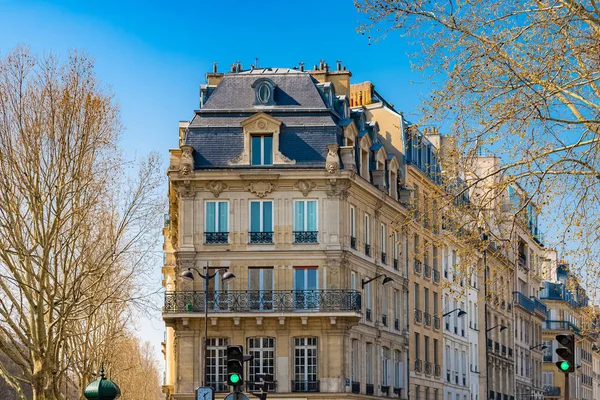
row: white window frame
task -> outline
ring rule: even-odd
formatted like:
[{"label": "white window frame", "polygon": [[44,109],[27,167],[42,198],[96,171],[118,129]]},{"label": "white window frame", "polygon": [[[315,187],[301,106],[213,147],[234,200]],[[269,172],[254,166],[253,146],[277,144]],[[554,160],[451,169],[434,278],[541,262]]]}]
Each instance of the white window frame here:
[{"label": "white window frame", "polygon": [[[318,381],[318,364],[319,360],[318,353],[318,337],[298,337],[294,339],[294,357],[293,364],[294,368],[293,375],[295,381]],[[308,369],[308,365],[315,367],[315,374],[309,374]],[[296,350],[304,350],[304,356],[297,356]],[[313,351],[314,356],[309,356],[308,353],[309,349]],[[314,375],[314,380],[309,379],[309,375]],[[298,364],[298,360],[302,360],[302,364]],[[297,372],[297,370],[302,370],[302,372]]]},{"label": "white window frame", "polygon": [[[219,229],[219,204],[223,203],[227,205],[227,226],[225,232],[229,232],[229,200],[206,200],[204,206],[204,229],[206,233],[216,233],[221,232]],[[207,205],[210,203],[215,203],[215,219],[214,223],[215,227],[215,230],[211,232],[207,231],[208,215],[208,209]]]},{"label": "white window frame", "polygon": [[[276,369],[276,339],[272,337],[249,337],[247,340],[247,346],[249,354],[254,356],[253,360],[248,363],[247,372],[248,370],[248,382],[257,382],[260,380],[256,378],[256,374],[265,373],[272,374],[275,381]],[[271,366],[265,364],[269,364],[269,359],[271,362]],[[254,365],[256,361],[258,361],[258,365]],[[265,339],[267,342],[267,346],[265,346]],[[258,347],[256,345],[258,341]]]},{"label": "white window frame", "polygon": [[381,223],[381,239],[380,237],[381,243],[381,251],[382,253],[386,253],[387,248],[386,243],[386,225],[383,223]]},{"label": "white window frame", "polygon": [[[274,159],[274,152],[275,154],[274,147],[275,139],[273,134],[264,134],[258,135],[253,133],[250,138],[251,144],[254,137],[260,137],[260,151],[261,155],[260,157],[261,163],[257,165],[252,163],[252,155],[255,150],[251,145],[250,156],[250,162],[251,166],[272,166]],[[264,137],[271,137],[271,148],[272,146],[271,153],[272,151],[271,158],[271,164],[265,164],[264,160],[265,152]]]},{"label": "white window frame", "polygon": [[373,357],[373,343],[366,343],[365,351],[366,351],[365,369],[366,373],[366,384],[374,384]]},{"label": "white window frame", "polygon": [[355,225],[356,221],[355,217],[356,215],[356,211],[354,206],[350,206],[350,236],[356,238],[356,227]]},{"label": "white window frame", "polygon": [[227,377],[226,370],[227,372],[226,363],[226,351],[229,340],[228,338],[211,338],[209,337],[207,341],[207,354],[205,359],[208,365],[215,366],[215,373],[211,373],[211,368],[208,368],[208,381],[216,386],[217,390],[226,388],[225,383]]},{"label": "white window frame", "polygon": [[318,199],[295,199],[293,202],[293,231],[301,231],[295,224],[295,220],[296,220],[295,216],[296,204],[302,202],[304,210],[304,225],[305,229],[301,230],[308,232],[307,228],[308,224],[308,211],[307,213],[308,206],[308,202],[316,202],[316,208],[315,219],[316,217],[315,226],[318,228],[313,232],[318,232],[319,220],[319,203]]},{"label": "white window frame", "polygon": [[[248,208],[249,212],[248,219],[248,223],[249,231],[251,231],[252,213],[252,203],[260,203],[259,213],[259,217],[260,231],[257,231],[262,233],[267,232],[274,232],[275,221],[274,218],[274,202],[271,198],[271,200],[250,200],[248,203]],[[271,218],[272,226],[270,230],[266,231],[264,228],[264,203],[269,202],[271,203]]]},{"label": "white window frame", "polygon": [[359,348],[360,344],[358,339],[352,339],[351,342],[351,380],[354,382],[360,382],[360,373],[359,352],[360,354]]},{"label": "white window frame", "polygon": [[382,357],[381,356],[382,368],[382,374],[381,378],[382,386],[391,386],[391,350],[387,347],[384,346],[381,353]]},{"label": "white window frame", "polygon": [[364,218],[365,239],[365,244],[371,245],[370,240],[370,217],[368,213],[365,213]]}]

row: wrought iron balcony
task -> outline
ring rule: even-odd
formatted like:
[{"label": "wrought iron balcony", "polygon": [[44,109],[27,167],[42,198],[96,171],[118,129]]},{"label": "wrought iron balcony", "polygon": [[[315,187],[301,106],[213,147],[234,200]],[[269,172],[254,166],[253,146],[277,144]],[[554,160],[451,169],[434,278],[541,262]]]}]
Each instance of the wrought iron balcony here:
[{"label": "wrought iron balcony", "polygon": [[577,326],[568,321],[547,320],[543,322],[543,329],[546,330],[569,331],[571,331],[579,334],[580,330]]},{"label": "wrought iron balcony", "polygon": [[294,238],[294,243],[299,244],[313,244],[318,243],[318,232],[316,231],[295,231],[293,232]]},{"label": "wrought iron balcony", "polygon": [[538,299],[534,297],[531,297],[534,303],[534,306],[535,310],[540,312],[541,314],[546,315],[547,311],[547,307],[546,306],[543,302]]},{"label": "wrought iron balcony", "polygon": [[320,392],[320,381],[309,381],[303,380],[301,381],[297,380],[293,380],[291,381],[292,387],[292,392]]},{"label": "wrought iron balcony", "polygon": [[515,305],[517,305],[521,307],[525,310],[533,314],[535,310],[535,306],[533,301],[522,293],[520,292],[513,292],[514,300]]},{"label": "wrought iron balcony", "polygon": [[394,269],[398,270],[399,266],[397,257],[396,259],[395,257],[393,260],[393,265]]},{"label": "wrought iron balcony", "polygon": [[433,274],[433,280],[435,283],[439,283],[440,281],[440,271],[435,268],[432,270]]},{"label": "wrought iron balcony", "polygon": [[433,370],[432,363],[428,361],[425,361],[424,366],[424,370],[426,375],[432,375]]},{"label": "wrought iron balcony", "polygon": [[356,250],[356,237],[352,236],[350,238],[350,242],[351,248]]},{"label": "wrought iron balcony", "polygon": [[429,313],[425,312],[424,315],[424,324],[427,326],[431,326],[431,315]]},{"label": "wrought iron balcony", "polygon": [[386,254],[387,253],[383,252],[381,254],[381,260],[383,264],[386,264]]},{"label": "wrought iron balcony", "polygon": [[553,397],[557,397],[561,396],[561,387],[553,386],[544,386],[543,391],[544,389],[544,396]]},{"label": "wrought iron balcony", "polygon": [[422,321],[422,311],[418,309],[415,309],[414,312],[414,319],[415,323],[421,323]]},{"label": "wrought iron balcony", "polygon": [[414,261],[414,272],[420,274],[422,270],[422,265],[420,261],[415,258]]},{"label": "wrought iron balcony", "polygon": [[397,397],[403,398],[403,388],[394,387],[393,389],[393,393],[397,395],[399,396]]},{"label": "wrought iron balcony", "polygon": [[416,359],[415,362],[415,371],[420,373],[421,371],[422,373],[422,361],[418,359]]},{"label": "wrought iron balcony", "polygon": [[368,384],[367,382],[366,387],[366,394],[369,395],[374,395],[374,384]]},{"label": "wrought iron balcony", "polygon": [[273,232],[249,232],[250,243],[253,244],[272,244],[273,242]]},{"label": "wrought iron balcony", "polygon": [[[208,312],[292,312],[297,311],[320,312],[354,312],[359,313],[361,309],[361,292],[354,290],[330,289],[323,290],[288,290],[266,291],[231,291],[209,292],[207,296]],[[163,313],[181,313],[204,312],[204,291],[199,291],[165,292],[165,304],[163,308]]]},{"label": "wrought iron balcony", "polygon": [[371,249],[369,244],[365,244],[365,255],[370,256],[370,249]]},{"label": "wrought iron balcony", "polygon": [[431,267],[429,265],[425,264],[423,264],[424,277],[427,278],[431,278]]},{"label": "wrought iron balcony", "polygon": [[227,244],[228,242],[228,236],[229,232],[206,232],[204,233],[205,239],[204,243],[207,244]]},{"label": "wrought iron balcony", "polygon": [[361,393],[360,392],[360,382],[352,381],[352,393],[357,394]]},{"label": "wrought iron balcony", "polygon": [[433,316],[433,325],[434,329],[439,330],[440,328],[440,318],[436,316]]}]

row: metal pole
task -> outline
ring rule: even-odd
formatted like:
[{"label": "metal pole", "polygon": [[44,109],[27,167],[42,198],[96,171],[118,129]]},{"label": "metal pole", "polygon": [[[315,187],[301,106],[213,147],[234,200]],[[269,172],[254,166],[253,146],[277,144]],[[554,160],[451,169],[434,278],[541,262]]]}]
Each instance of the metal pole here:
[{"label": "metal pole", "polygon": [[488,319],[487,284],[488,280],[487,273],[487,245],[485,242],[487,239],[487,235],[483,234],[484,246],[483,254],[484,278],[484,314],[485,336],[485,351],[486,373],[486,388],[485,399],[489,398],[489,365],[488,342]]},{"label": "metal pole", "polygon": [[207,364],[208,360],[207,347],[208,323],[208,303],[207,299],[208,287],[208,262],[204,269],[204,302],[205,320],[204,343],[204,371],[203,386],[208,386],[208,368]]},{"label": "metal pole", "polygon": [[565,373],[565,387],[564,400],[569,400],[569,373]]}]

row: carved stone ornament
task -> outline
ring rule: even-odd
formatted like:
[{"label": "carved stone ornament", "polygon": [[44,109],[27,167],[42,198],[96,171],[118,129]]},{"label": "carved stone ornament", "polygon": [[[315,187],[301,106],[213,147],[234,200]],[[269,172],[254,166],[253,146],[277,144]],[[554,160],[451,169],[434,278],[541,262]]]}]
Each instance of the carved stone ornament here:
[{"label": "carved stone ornament", "polygon": [[181,198],[192,198],[195,196],[195,192],[191,185],[189,181],[185,181],[183,184],[178,187],[178,192]]},{"label": "carved stone ornament", "polygon": [[339,170],[340,166],[340,159],[338,153],[339,146],[336,144],[327,144],[328,152],[326,159],[326,167],[327,172],[331,174],[335,174]]},{"label": "carved stone ornament", "polygon": [[218,198],[221,193],[226,189],[228,188],[228,185],[223,182],[224,181],[219,180],[217,181],[213,181],[209,182],[206,186],[206,188],[212,192],[215,198]]},{"label": "carved stone ornament", "polygon": [[376,203],[374,207],[374,214],[376,218],[379,218],[381,214],[381,209],[383,206],[383,202],[380,198]]},{"label": "carved stone ornament", "polygon": [[193,147],[189,145],[182,145],[181,148],[182,151],[180,163],[180,173],[182,176],[186,176],[190,174],[193,170],[194,159],[193,158]]},{"label": "carved stone ornament", "polygon": [[316,187],[315,183],[309,180],[303,180],[305,179],[297,181],[294,185],[294,188],[298,189],[303,195],[305,197],[307,197],[310,192],[311,191]]},{"label": "carved stone ornament", "polygon": [[347,180],[335,180],[328,185],[330,187],[326,191],[328,198],[335,198],[346,199],[348,196],[348,191],[351,186],[351,182]]},{"label": "carved stone ornament", "polygon": [[269,193],[275,190],[277,186],[277,182],[265,181],[253,181],[245,184],[245,190],[255,194],[257,197],[261,198],[265,197]]}]

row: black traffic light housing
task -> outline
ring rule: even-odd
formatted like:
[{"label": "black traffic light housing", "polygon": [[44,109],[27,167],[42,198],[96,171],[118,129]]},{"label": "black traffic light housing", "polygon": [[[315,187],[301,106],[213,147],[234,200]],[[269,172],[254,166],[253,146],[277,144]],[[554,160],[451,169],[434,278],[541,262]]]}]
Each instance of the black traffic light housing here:
[{"label": "black traffic light housing", "polygon": [[559,344],[563,346],[556,349],[555,351],[558,356],[564,360],[558,361],[556,365],[560,371],[566,374],[570,373],[575,372],[575,338],[574,334],[560,334],[555,337]]},{"label": "black traffic light housing", "polygon": [[238,345],[229,345],[226,350],[227,380],[227,384],[231,386],[237,387],[243,385],[244,377],[244,369],[243,364],[244,360],[243,351],[243,347]]}]

